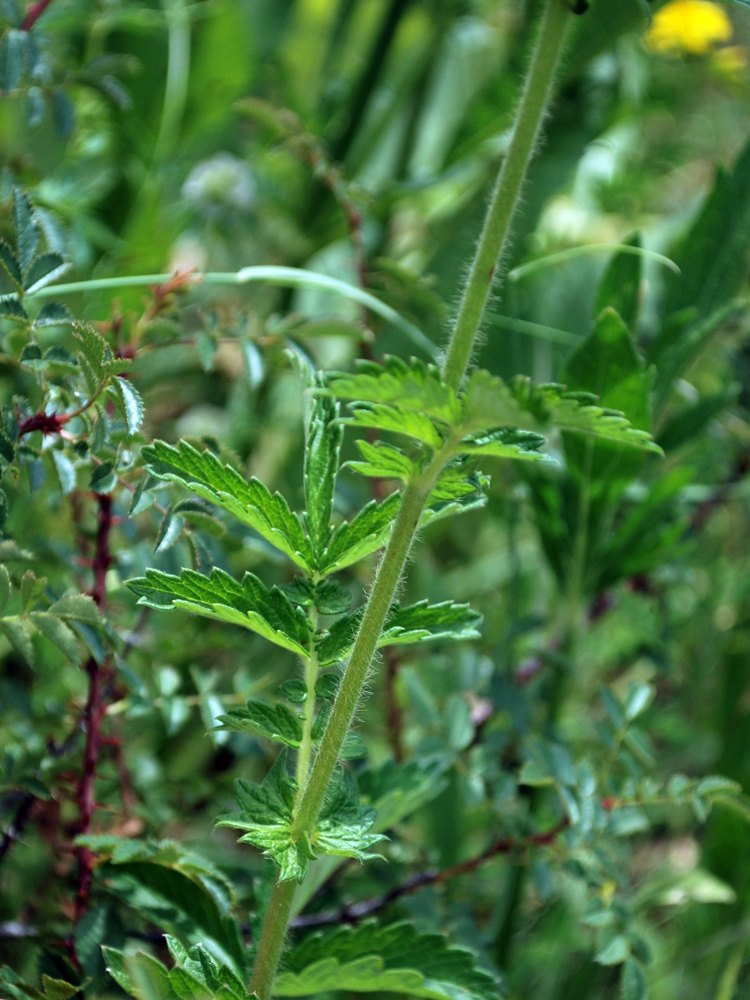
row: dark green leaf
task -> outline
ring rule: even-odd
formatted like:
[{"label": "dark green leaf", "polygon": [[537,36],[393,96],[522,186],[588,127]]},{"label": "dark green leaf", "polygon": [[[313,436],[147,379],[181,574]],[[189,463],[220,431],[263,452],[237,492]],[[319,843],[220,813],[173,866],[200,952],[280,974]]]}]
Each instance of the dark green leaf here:
[{"label": "dark green leaf", "polygon": [[339,990],[369,993],[383,992],[445,1000],[497,1000],[499,988],[495,978],[476,967],[476,957],[469,951],[449,946],[445,938],[438,934],[421,934],[407,921],[384,927],[368,922],[354,928],[344,927],[329,933],[315,933],[287,954],[284,969],[275,980],[274,993],[278,997],[301,996]]},{"label": "dark green leaf", "polygon": [[[598,287],[593,314],[595,321],[606,308],[612,308],[622,319],[627,328],[632,332],[636,329],[640,304],[640,293],[642,262],[641,256],[633,253],[620,253],[614,254]],[[640,235],[636,233],[624,242],[626,246],[641,247]]]},{"label": "dark green leaf", "polygon": [[642,965],[635,958],[629,957],[625,962],[623,966],[621,980],[621,990],[622,1000],[647,1000],[648,992],[645,975]]},{"label": "dark green leaf", "polygon": [[5,241],[0,239],[0,263],[13,283],[20,289],[22,288],[22,276],[20,264],[15,254],[9,245]]},{"label": "dark green leaf", "polygon": [[142,398],[130,381],[125,378],[116,378],[113,383],[118,395],[120,404],[124,414],[129,434],[134,435],[139,431],[144,417],[144,406]]},{"label": "dark green leaf", "polygon": [[67,271],[71,265],[63,257],[58,251],[47,251],[35,257],[25,274],[24,281],[24,289],[27,294],[32,294],[51,283]]},{"label": "dark green leaf", "polygon": [[91,490],[96,493],[103,494],[109,493],[113,491],[117,484],[117,478],[114,469],[114,463],[110,461],[105,461],[100,464],[95,466],[92,472],[89,485]]},{"label": "dark green leaf", "polygon": [[360,560],[383,546],[386,542],[399,507],[401,498],[398,492],[389,495],[382,503],[372,500],[361,510],[351,522],[344,522],[335,529],[320,565],[319,572],[326,573],[337,571]]}]

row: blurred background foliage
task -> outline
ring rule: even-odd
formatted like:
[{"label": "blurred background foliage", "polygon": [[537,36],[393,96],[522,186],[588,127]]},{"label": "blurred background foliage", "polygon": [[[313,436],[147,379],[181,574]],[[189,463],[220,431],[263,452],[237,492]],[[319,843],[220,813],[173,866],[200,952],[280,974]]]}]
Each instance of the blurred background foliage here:
[{"label": "blurred background foliage", "polygon": [[[522,473],[508,463],[495,475],[487,508],[427,529],[410,569],[404,597],[468,601],[486,617],[481,642],[407,655],[387,651],[362,720],[369,762],[430,760],[443,777],[388,849],[388,864],[344,868],[315,901],[319,912],[383,892],[424,868],[445,868],[477,855],[501,833],[522,838],[529,814],[545,816],[544,775],[518,782],[517,766],[534,761],[534,740],[549,739],[576,760],[590,753],[596,770],[631,765],[601,747],[618,705],[601,701],[602,684],[622,700],[646,691],[633,772],[698,778],[717,771],[750,789],[750,352],[744,291],[750,224],[750,11],[723,4],[657,3],[650,35],[641,0],[594,0],[575,26],[542,154],[534,161],[502,291],[492,305],[477,362],[503,377],[518,372],[603,393],[619,389],[577,352],[601,305],[617,305],[654,375],[650,400],[664,460],[578,453],[566,441],[567,471]],[[370,289],[440,346],[512,119],[537,4],[525,0],[53,0],[28,32],[14,0],[2,0],[0,56],[0,223],[10,239],[11,187],[21,184],[33,199],[46,245],[72,262],[65,280],[194,271],[231,272],[259,263],[305,267]],[[292,658],[254,638],[182,615],[148,616],[122,584],[151,565],[252,569],[281,582],[285,572],[259,538],[188,508],[174,510],[164,483],[132,502],[127,487],[100,479],[92,485],[113,497],[112,564],[106,568],[106,612],[115,634],[92,830],[174,839],[223,868],[245,914],[265,870],[261,858],[210,829],[212,816],[231,809],[234,777],[261,778],[269,765],[269,745],[245,735],[206,731],[228,703],[275,691],[295,670]],[[750,830],[741,816],[718,808],[700,828],[689,808],[655,805],[606,850],[564,844],[493,860],[454,880],[400,897],[396,908],[478,950],[518,1000],[615,997],[619,989],[595,915],[619,899],[635,954],[652,953],[648,979],[653,998],[750,998]],[[424,345],[345,298],[311,288],[182,286],[73,292],[63,296],[75,316],[97,323],[147,404],[142,437],[204,441],[296,503],[301,495],[302,393],[288,353],[317,368],[347,368],[356,357],[428,355]],[[75,789],[83,742],[79,720],[87,695],[87,674],[39,636],[34,669],[2,639],[0,958],[21,974],[69,977],[65,945],[76,892],[72,838],[81,828]],[[29,565],[55,589],[89,591],[97,521],[86,454],[64,465],[37,431],[10,494],[4,558],[19,577]],[[154,922],[122,911],[97,883],[75,943],[93,995],[115,995],[98,956],[99,943],[148,942]],[[34,412],[37,370],[19,361],[18,329],[8,318],[1,323],[0,390],[6,408],[23,395]],[[139,482],[136,447],[114,424],[111,440],[96,446],[131,488]],[[342,476],[337,503],[344,515],[369,499],[368,483]],[[680,281],[658,261],[610,253],[627,240],[678,260]],[[373,567],[356,566],[350,584],[364,593]],[[70,343],[64,324],[43,335],[44,345]],[[544,258],[594,243],[598,252]],[[716,183],[701,224],[690,227]]]}]

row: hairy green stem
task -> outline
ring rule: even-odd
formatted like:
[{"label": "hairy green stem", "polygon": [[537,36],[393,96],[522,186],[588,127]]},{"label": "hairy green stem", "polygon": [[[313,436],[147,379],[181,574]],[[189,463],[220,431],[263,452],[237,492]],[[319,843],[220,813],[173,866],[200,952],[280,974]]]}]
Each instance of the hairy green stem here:
[{"label": "hairy green stem", "polygon": [[291,914],[292,905],[297,884],[295,880],[279,881],[275,884],[266,913],[250,985],[250,992],[255,994],[262,1000],[269,1000],[272,994],[273,982],[281,955]]},{"label": "hairy green stem", "polygon": [[498,177],[458,312],[443,369],[443,379],[454,389],[459,388],[468,364],[485,307],[491,291],[497,265],[508,242],[511,223],[548,103],[561,49],[561,43],[568,13],[566,0],[547,0],[531,65],[523,91],[509,147]]},{"label": "hairy green stem", "polygon": [[[568,10],[565,0],[546,0],[539,34],[510,146],[500,173],[449,346],[443,377],[456,390],[463,379],[492,283],[492,273],[505,244],[511,219],[546,109],[562,45]],[[365,683],[389,609],[397,589],[426,502],[443,467],[457,445],[450,439],[423,472],[406,487],[393,530],[378,570],[353,649],[336,696],[333,709],[305,789],[296,808],[292,826],[292,838],[311,837]],[[251,987],[261,1000],[269,1000],[296,888],[293,882],[276,883],[258,949]]]}]

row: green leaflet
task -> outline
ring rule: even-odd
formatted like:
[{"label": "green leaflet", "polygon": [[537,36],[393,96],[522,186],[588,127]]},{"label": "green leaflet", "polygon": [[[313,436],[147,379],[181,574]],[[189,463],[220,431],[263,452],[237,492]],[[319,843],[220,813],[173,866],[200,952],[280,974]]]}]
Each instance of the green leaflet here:
[{"label": "green leaflet", "polygon": [[373,808],[361,805],[355,778],[349,771],[341,770],[337,774],[331,784],[312,839],[313,849],[319,854],[357,858],[362,862],[380,856],[369,853],[369,848],[386,838],[381,833],[370,833],[376,814]]},{"label": "green leaflet", "polygon": [[[445,639],[466,640],[480,637],[477,628],[482,617],[464,604],[456,604],[450,601],[431,605],[425,600],[405,608],[394,602],[378,641],[378,646],[415,643]],[[355,641],[361,617],[361,610],[350,615],[342,616],[332,626],[328,633],[317,645],[320,666],[328,666],[348,657]]]},{"label": "green leaflet", "polygon": [[304,518],[311,544],[318,561],[330,538],[334,488],[343,431],[337,420],[339,407],[335,401],[329,396],[315,395],[312,399],[311,408],[306,428],[306,441],[304,471],[304,484],[306,508]]},{"label": "green leaflet", "polygon": [[398,448],[382,441],[377,441],[373,443],[359,439],[356,444],[362,456],[362,460],[348,461],[346,465],[363,475],[377,478],[390,479],[398,479],[405,483],[409,482],[419,467],[402,451]]},{"label": "green leaflet", "polygon": [[460,410],[454,392],[440,381],[440,371],[434,365],[426,365],[413,357],[408,364],[399,358],[388,356],[381,365],[370,361],[358,362],[354,375],[335,373],[328,380],[328,391],[337,398],[359,402],[392,404],[400,409],[422,413],[448,426],[456,424],[460,418]]},{"label": "green leaflet", "polygon": [[236,795],[241,812],[220,817],[216,825],[245,831],[239,842],[252,844],[271,858],[279,868],[279,879],[303,881],[310,861],[320,854],[331,854],[356,858],[363,861],[373,856],[367,850],[383,838],[378,834],[368,833],[375,815],[374,809],[359,804],[356,782],[348,772],[340,774],[333,784],[314,833],[309,841],[304,837],[293,842],[291,835],[292,812],[296,785],[286,773],[286,753],[282,752],[260,786],[239,778],[235,783]]},{"label": "green leaflet", "polygon": [[394,492],[380,503],[374,500],[370,501],[350,522],[344,522],[335,529],[320,563],[319,572],[324,574],[334,572],[354,563],[375,551],[386,543],[401,500],[400,493]]},{"label": "green leaflet", "polygon": [[217,719],[223,724],[216,729],[244,732],[260,735],[298,749],[302,738],[302,727],[298,716],[282,702],[272,705],[257,701],[248,701],[246,707],[231,708]]},{"label": "green leaflet", "polygon": [[534,432],[507,427],[492,431],[480,432],[464,439],[459,446],[462,453],[477,455],[541,462],[554,463],[554,459],[540,450],[546,440],[543,436]]},{"label": "green leaflet", "polygon": [[255,477],[247,481],[233,468],[224,464],[209,450],[201,452],[183,440],[176,449],[160,440],[142,450],[147,470],[156,477],[179,482],[195,493],[226,510],[243,523],[250,526],[272,545],[283,552],[298,565],[310,573],[314,569],[315,558],[309,541],[305,536],[301,523],[280,494],[271,492]]},{"label": "green leaflet", "polygon": [[340,420],[342,424],[357,427],[368,427],[409,436],[435,450],[442,446],[443,440],[434,423],[427,415],[419,411],[407,410],[394,405],[366,403],[351,403],[352,416]]},{"label": "green leaflet", "polygon": [[450,947],[443,936],[436,934],[421,934],[407,921],[380,928],[372,921],[354,928],[344,927],[329,933],[315,933],[285,956],[284,970],[275,979],[274,995],[281,997],[304,996],[331,990],[344,990],[369,993],[382,991],[443,1000],[497,1000],[500,988],[494,977],[476,967],[475,956],[467,950]]},{"label": "green leaflet", "polygon": [[107,971],[124,991],[138,1000],[224,1000],[251,1000],[256,994],[249,994],[242,981],[227,965],[219,966],[206,948],[199,943],[188,951],[174,938],[168,935],[166,939],[170,951],[177,964],[170,970],[157,960],[139,951],[134,956],[110,947],[103,948]]},{"label": "green leaflet", "polygon": [[273,642],[307,658],[310,635],[309,621],[303,611],[292,604],[287,596],[276,586],[269,590],[254,574],[246,573],[241,583],[216,567],[208,577],[189,569],[184,569],[179,577],[151,569],[146,570],[146,577],[127,580],[127,584],[139,597],[139,603],[151,607],[168,610],[176,607],[204,616],[241,625],[258,633]]},{"label": "green leaflet", "polygon": [[132,363],[129,359],[114,357],[108,344],[102,336],[90,325],[83,323],[74,323],[74,336],[78,344],[76,355],[80,368],[85,380],[89,393],[95,394],[105,382],[126,370]]}]

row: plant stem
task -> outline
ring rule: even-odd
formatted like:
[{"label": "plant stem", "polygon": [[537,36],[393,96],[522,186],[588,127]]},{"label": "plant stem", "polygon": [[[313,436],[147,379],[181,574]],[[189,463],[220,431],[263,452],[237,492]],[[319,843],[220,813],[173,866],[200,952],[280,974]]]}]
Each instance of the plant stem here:
[{"label": "plant stem", "polygon": [[[456,390],[463,379],[491,284],[495,264],[507,240],[507,232],[545,112],[562,45],[568,10],[565,0],[546,0],[540,31],[509,151],[500,173],[450,343],[442,377]],[[354,646],[339,688],[330,718],[305,789],[299,801],[292,824],[292,839],[311,836],[365,683],[385,620],[402,574],[425,504],[445,463],[453,453],[457,442],[450,438],[418,477],[406,486],[391,535],[377,573]],[[292,881],[275,884],[261,936],[251,986],[261,1000],[269,1000],[296,888]]]},{"label": "plant stem", "polygon": [[443,379],[454,389],[458,388],[466,370],[485,306],[490,295],[497,265],[508,243],[511,223],[548,103],[561,49],[569,7],[561,0],[547,0],[530,70],[527,76],[509,148],[499,174],[462,298],[443,369]]},{"label": "plant stem", "polygon": [[292,836],[295,840],[312,832],[340,754],[344,739],[349,728],[387,615],[412,543],[423,508],[447,456],[445,447],[417,479],[413,480],[405,490],[388,545],[377,572],[375,581],[349,661],[345,670],[305,793],[302,797],[292,825]]},{"label": "plant stem", "polygon": [[273,982],[281,955],[288,925],[297,884],[296,880],[276,881],[268,906],[259,943],[250,986],[250,992],[255,994],[262,1000],[269,1000],[272,994]]}]

